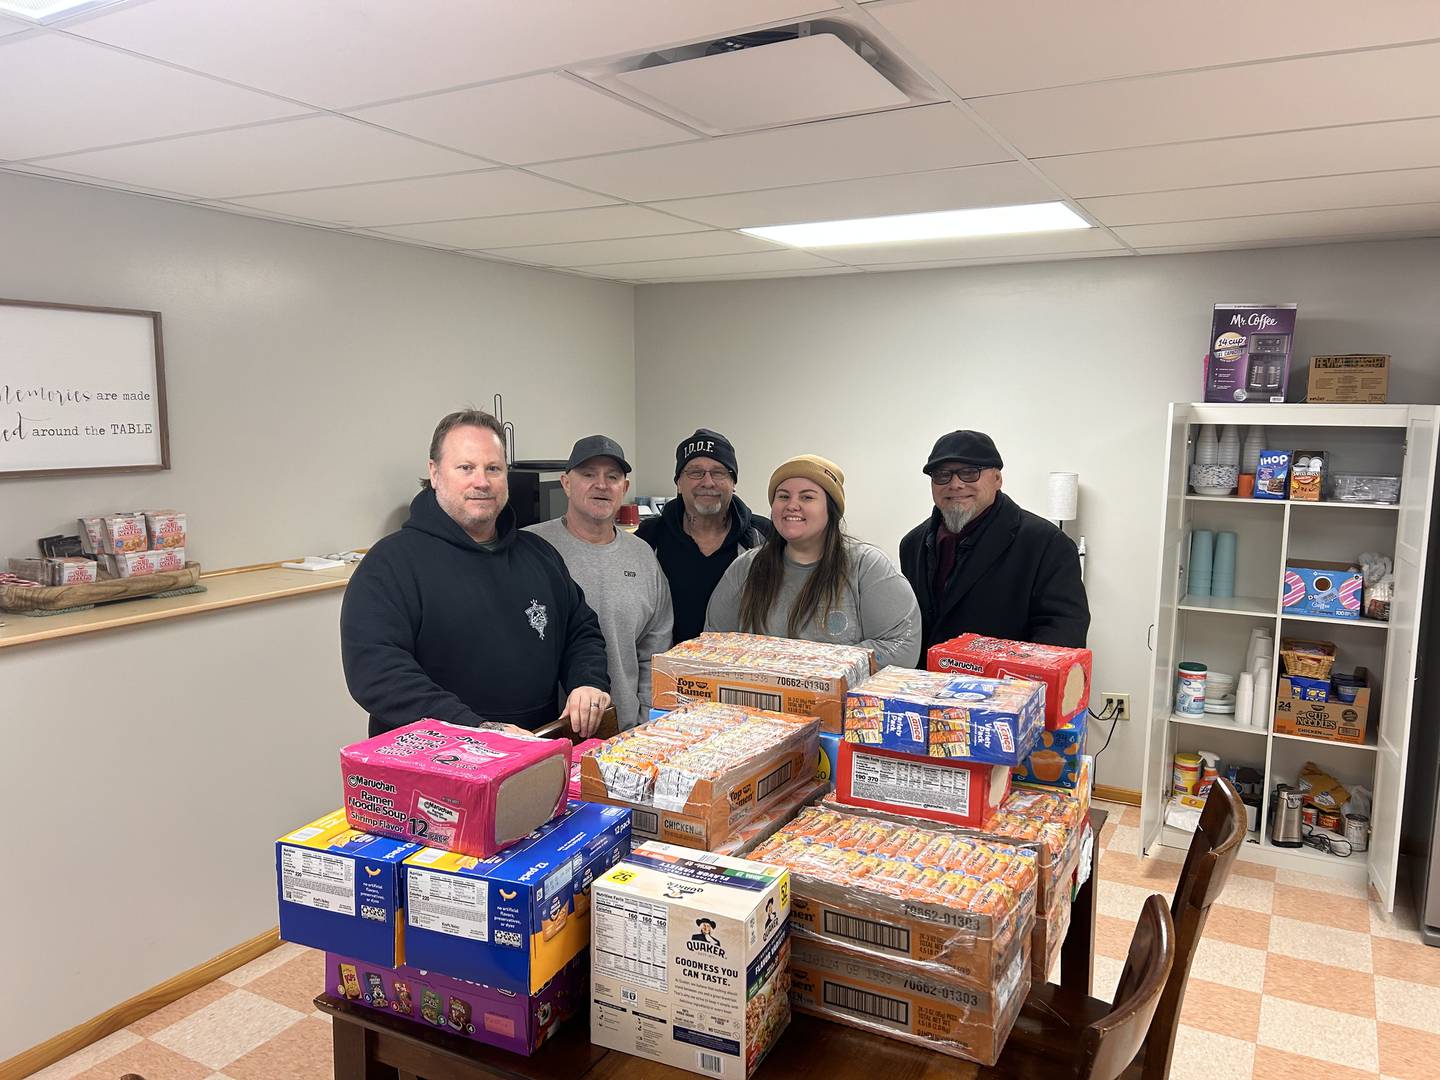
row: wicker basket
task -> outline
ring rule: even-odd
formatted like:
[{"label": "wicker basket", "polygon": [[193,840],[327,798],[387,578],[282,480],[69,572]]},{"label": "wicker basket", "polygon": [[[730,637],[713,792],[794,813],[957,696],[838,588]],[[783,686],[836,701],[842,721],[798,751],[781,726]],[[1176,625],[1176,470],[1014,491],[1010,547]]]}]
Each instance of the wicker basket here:
[{"label": "wicker basket", "polygon": [[1332,642],[1282,638],[1280,653],[1285,672],[1289,676],[1316,679],[1329,679],[1335,660],[1335,646]]},{"label": "wicker basket", "polygon": [[200,564],[191,562],[180,571],[169,571],[138,577],[109,579],[73,585],[32,587],[0,586],[0,609],[16,613],[55,612],[88,607],[113,601],[150,596],[158,593],[195,588],[200,574]]}]

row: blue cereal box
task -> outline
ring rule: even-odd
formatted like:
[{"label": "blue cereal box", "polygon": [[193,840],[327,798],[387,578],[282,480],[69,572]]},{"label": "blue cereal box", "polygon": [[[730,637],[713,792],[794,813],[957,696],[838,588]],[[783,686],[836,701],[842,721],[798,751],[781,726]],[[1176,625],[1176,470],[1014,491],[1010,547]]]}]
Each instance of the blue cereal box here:
[{"label": "blue cereal box", "polygon": [[403,934],[402,862],[422,849],[418,844],[375,836],[349,828],[342,808],[280,838],[276,843],[276,865],[279,906],[280,935],[283,940],[321,950],[341,953],[390,968],[403,962]]},{"label": "blue cereal box", "polygon": [[816,780],[827,783],[833,791],[836,782],[838,759],[838,745],[842,738],[840,735],[822,732],[819,737],[820,750],[817,765]]},{"label": "blue cereal box", "polygon": [[1291,452],[1283,450],[1263,450],[1258,461],[1252,498],[1285,501],[1288,497],[1289,476],[1291,465]]},{"label": "blue cereal box", "polygon": [[571,803],[568,812],[539,829],[528,838],[485,860],[431,848],[421,849],[405,862],[406,962],[521,995],[536,994],[589,943],[589,891],[591,883],[630,851],[631,810],[593,803]]},{"label": "blue cereal box", "polygon": [[844,737],[847,742],[918,755],[1013,766],[1027,758],[1044,726],[1045,685],[1020,679],[995,679],[953,673],[920,671],[888,666],[847,693]]},{"label": "blue cereal box", "polygon": [[1082,710],[1071,722],[1055,730],[1042,732],[1035,748],[1023,762],[1011,769],[1015,782],[1074,789],[1080,777],[1088,724],[1088,711]]}]

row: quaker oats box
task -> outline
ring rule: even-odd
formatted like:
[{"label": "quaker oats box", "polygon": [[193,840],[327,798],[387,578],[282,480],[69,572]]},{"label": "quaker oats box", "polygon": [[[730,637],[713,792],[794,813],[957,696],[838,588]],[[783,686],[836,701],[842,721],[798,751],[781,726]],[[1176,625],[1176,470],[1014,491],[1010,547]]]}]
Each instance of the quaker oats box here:
[{"label": "quaker oats box", "polygon": [[1215,305],[1205,363],[1204,402],[1284,403],[1287,389],[1297,314],[1297,304],[1226,303]]}]

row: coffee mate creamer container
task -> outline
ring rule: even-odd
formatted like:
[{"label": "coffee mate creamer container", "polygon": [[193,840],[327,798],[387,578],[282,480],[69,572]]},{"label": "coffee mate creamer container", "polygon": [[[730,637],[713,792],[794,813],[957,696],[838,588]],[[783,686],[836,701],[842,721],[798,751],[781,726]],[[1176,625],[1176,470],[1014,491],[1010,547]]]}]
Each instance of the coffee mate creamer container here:
[{"label": "coffee mate creamer container", "polygon": [[594,882],[591,897],[592,994],[591,1039],[595,1044],[709,1076],[742,1079],[752,1073],[788,1023],[790,874],[779,867],[648,841]]}]

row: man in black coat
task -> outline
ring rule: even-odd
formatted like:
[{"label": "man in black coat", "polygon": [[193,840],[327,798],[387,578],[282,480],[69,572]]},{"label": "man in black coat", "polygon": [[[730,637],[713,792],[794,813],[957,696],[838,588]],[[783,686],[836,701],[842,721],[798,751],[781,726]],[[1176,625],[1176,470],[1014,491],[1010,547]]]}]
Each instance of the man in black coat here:
[{"label": "man in black coat", "polygon": [[519,530],[509,500],[503,428],[492,415],[468,409],[443,418],[431,441],[428,484],[413,500],[405,526],[374,544],[349,581],[341,610],[342,663],[350,694],[370,715],[371,736],[427,717],[470,726],[485,722],[507,723],[532,730],[561,716],[583,737],[597,729],[611,698],[605,643],[598,621],[556,549],[536,534]]},{"label": "man in black coat", "polygon": [[922,616],[922,658],[931,646],[968,632],[1006,639],[1084,648],[1090,619],[1076,544],[1054,524],[1019,507],[1001,491],[1003,462],[991,438],[982,432],[959,430],[938,439],[923,470],[930,476],[935,508],[928,520],[910,531],[900,542],[900,567],[919,600]]}]

